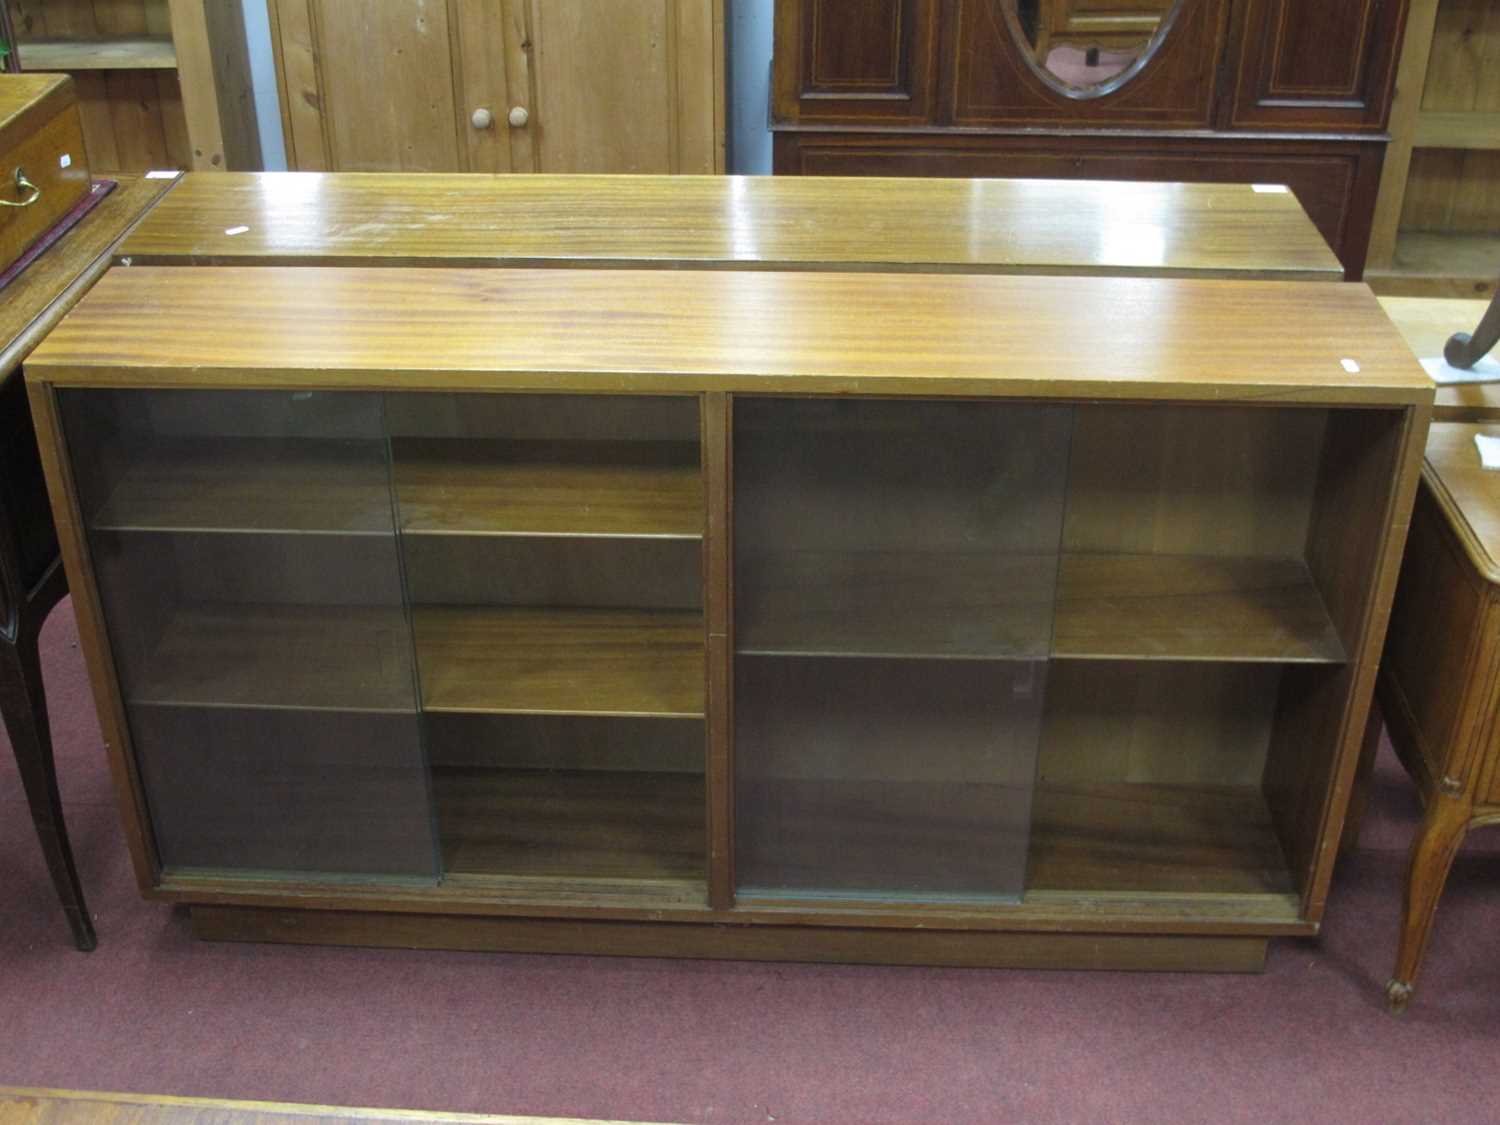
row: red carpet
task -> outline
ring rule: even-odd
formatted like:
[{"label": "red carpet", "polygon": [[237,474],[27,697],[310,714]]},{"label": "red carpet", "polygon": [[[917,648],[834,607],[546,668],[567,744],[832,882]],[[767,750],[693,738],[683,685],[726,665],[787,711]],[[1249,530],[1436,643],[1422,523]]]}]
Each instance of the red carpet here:
[{"label": "red carpet", "polygon": [[1404,852],[1417,816],[1414,798],[1389,753],[1382,764],[1362,851],[1340,869],[1322,942],[1276,943],[1264,977],[975,971],[398,952],[192,943],[182,916],[137,898],[118,824],[68,603],[49,622],[43,640],[53,723],[72,835],[101,940],[92,956],[72,951],[34,840],[8,750],[0,755],[0,1084],[480,1112],[542,1114],[695,1122],[1110,1122],[1495,1121],[1500,1112],[1495,1050],[1500,1024],[1500,837],[1475,836],[1457,863],[1413,1009],[1399,1021],[1384,1014],[1381,989],[1392,963]]}]

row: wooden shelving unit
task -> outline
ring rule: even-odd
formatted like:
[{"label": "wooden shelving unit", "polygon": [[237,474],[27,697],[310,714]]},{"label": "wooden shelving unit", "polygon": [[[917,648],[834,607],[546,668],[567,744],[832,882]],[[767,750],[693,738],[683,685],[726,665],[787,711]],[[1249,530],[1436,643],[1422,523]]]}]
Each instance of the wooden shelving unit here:
[{"label": "wooden shelving unit", "polygon": [[393,453],[395,480],[404,531],[413,534],[484,534],[640,537],[702,539],[704,502],[697,447],[687,442],[543,442],[408,438],[396,440]]},{"label": "wooden shelving unit", "polygon": [[179,64],[171,37],[139,37],[96,41],[85,40],[47,39],[33,40],[26,43],[24,49],[27,69],[35,71],[150,70],[175,70]]},{"label": "wooden shelving unit", "polygon": [[131,699],[139,703],[223,707],[270,707],[310,710],[409,711],[413,708],[409,654],[406,626],[401,608],[225,604],[184,609],[169,616],[137,680]]},{"label": "wooden shelving unit", "polygon": [[458,877],[506,872],[509,877],[557,880],[578,879],[580,871],[599,881],[669,881],[696,888],[701,897],[706,877],[703,851],[705,792],[703,775],[674,772],[578,770],[461,769],[443,766],[434,770],[433,781],[438,818],[443,827],[443,869]]},{"label": "wooden shelving unit", "polygon": [[1500,276],[1500,94],[1486,78],[1500,66],[1500,22],[1488,6],[1452,0],[1411,0],[1390,122],[1391,141],[1383,168],[1371,238],[1366,280],[1381,294],[1399,296],[1488,297]]},{"label": "wooden shelving unit", "polygon": [[176,168],[199,170],[255,170],[261,167],[259,134],[255,116],[241,0],[119,0],[105,5],[89,0],[0,0],[6,5],[16,36],[16,56],[23,71],[70,72],[77,87],[89,167],[96,174]]},{"label": "wooden shelving unit", "polygon": [[1119,894],[1265,896],[1270,907],[1283,906],[1296,889],[1265,797],[1258,787],[1103,782],[1077,785],[1041,784],[1034,797],[1027,892],[1041,898],[1056,892],[1096,892],[1106,888]]},{"label": "wooden shelving unit", "polygon": [[701,719],[704,715],[704,646],[701,614],[692,611],[652,612],[558,608],[427,606],[414,610],[413,631],[421,672],[424,708],[433,712],[626,716]]},{"label": "wooden shelving unit", "polygon": [[[157,893],[208,910],[218,933],[284,932],[361,941],[769,957],[1255,969],[1271,936],[1316,933],[1365,716],[1365,689],[1422,451],[1432,387],[1363,287],[1260,282],[1248,313],[1218,284],[1164,279],[1119,280],[798,274],[538,271],[505,282],[525,286],[524,324],[485,285],[451,271],[321,270],[204,268],[114,270],[28,361],[43,447],[82,517],[65,526],[84,628],[111,704],[104,712],[139,804],[138,845]],[[321,333],[332,318],[383,326],[332,353]],[[692,328],[640,337],[643,309]],[[433,339],[434,310],[472,336]],[[173,328],[120,311],[172,309]],[[478,364],[497,353],[510,365],[488,382]],[[537,340],[558,372],[538,375]],[[1089,333],[1062,332],[1084,311]]]},{"label": "wooden shelving unit", "polygon": [[390,534],[391,514],[387,464],[378,443],[353,441],[340,443],[222,437],[209,440],[162,440],[128,458],[108,499],[92,517],[92,525],[101,530],[310,532]]},{"label": "wooden shelving unit", "polygon": [[1345,657],[1339,636],[1307,565],[1302,559],[1097,553],[1062,556],[1051,654],[1058,659],[1101,659],[1302,663],[1341,663]]},{"label": "wooden shelving unit", "polygon": [[1124,554],[1009,555],[876,551],[855,553],[805,552],[748,560],[742,585],[738,651],[751,655],[1033,659],[1144,659],[1337,663],[1344,659],[1343,647],[1306,565],[1301,559]]}]

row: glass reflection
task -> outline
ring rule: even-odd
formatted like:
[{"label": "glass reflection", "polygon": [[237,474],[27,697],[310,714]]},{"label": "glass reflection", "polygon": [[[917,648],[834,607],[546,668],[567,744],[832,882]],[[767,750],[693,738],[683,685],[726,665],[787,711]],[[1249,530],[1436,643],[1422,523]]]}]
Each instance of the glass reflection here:
[{"label": "glass reflection", "polygon": [[1155,48],[1159,33],[1179,0],[998,0],[1007,7],[1033,60],[1062,86],[1086,91],[1109,83],[1123,75]]}]

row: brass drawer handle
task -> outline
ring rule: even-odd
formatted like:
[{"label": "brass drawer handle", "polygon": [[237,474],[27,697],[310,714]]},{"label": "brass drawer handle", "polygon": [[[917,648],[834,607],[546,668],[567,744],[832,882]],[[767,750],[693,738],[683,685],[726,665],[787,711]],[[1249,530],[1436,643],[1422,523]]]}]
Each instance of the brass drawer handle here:
[{"label": "brass drawer handle", "polygon": [[17,194],[22,197],[16,201],[0,199],[0,206],[15,208],[27,208],[40,200],[42,195],[42,189],[28,179],[22,168],[16,167],[14,178]]}]

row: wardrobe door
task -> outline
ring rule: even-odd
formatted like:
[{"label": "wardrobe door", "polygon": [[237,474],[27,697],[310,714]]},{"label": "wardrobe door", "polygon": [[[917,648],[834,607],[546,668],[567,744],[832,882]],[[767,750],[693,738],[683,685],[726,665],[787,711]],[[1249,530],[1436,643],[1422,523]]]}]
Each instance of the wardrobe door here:
[{"label": "wardrobe door", "polygon": [[1231,127],[1348,130],[1378,132],[1384,129],[1388,115],[1399,32],[1406,0],[1321,0],[1318,4],[1284,0],[1250,0],[1243,8],[1235,38],[1238,45]]},{"label": "wardrobe door", "polygon": [[925,124],[935,122],[937,87],[938,0],[782,0],[776,4],[772,116],[779,121],[877,121],[883,124]]}]

